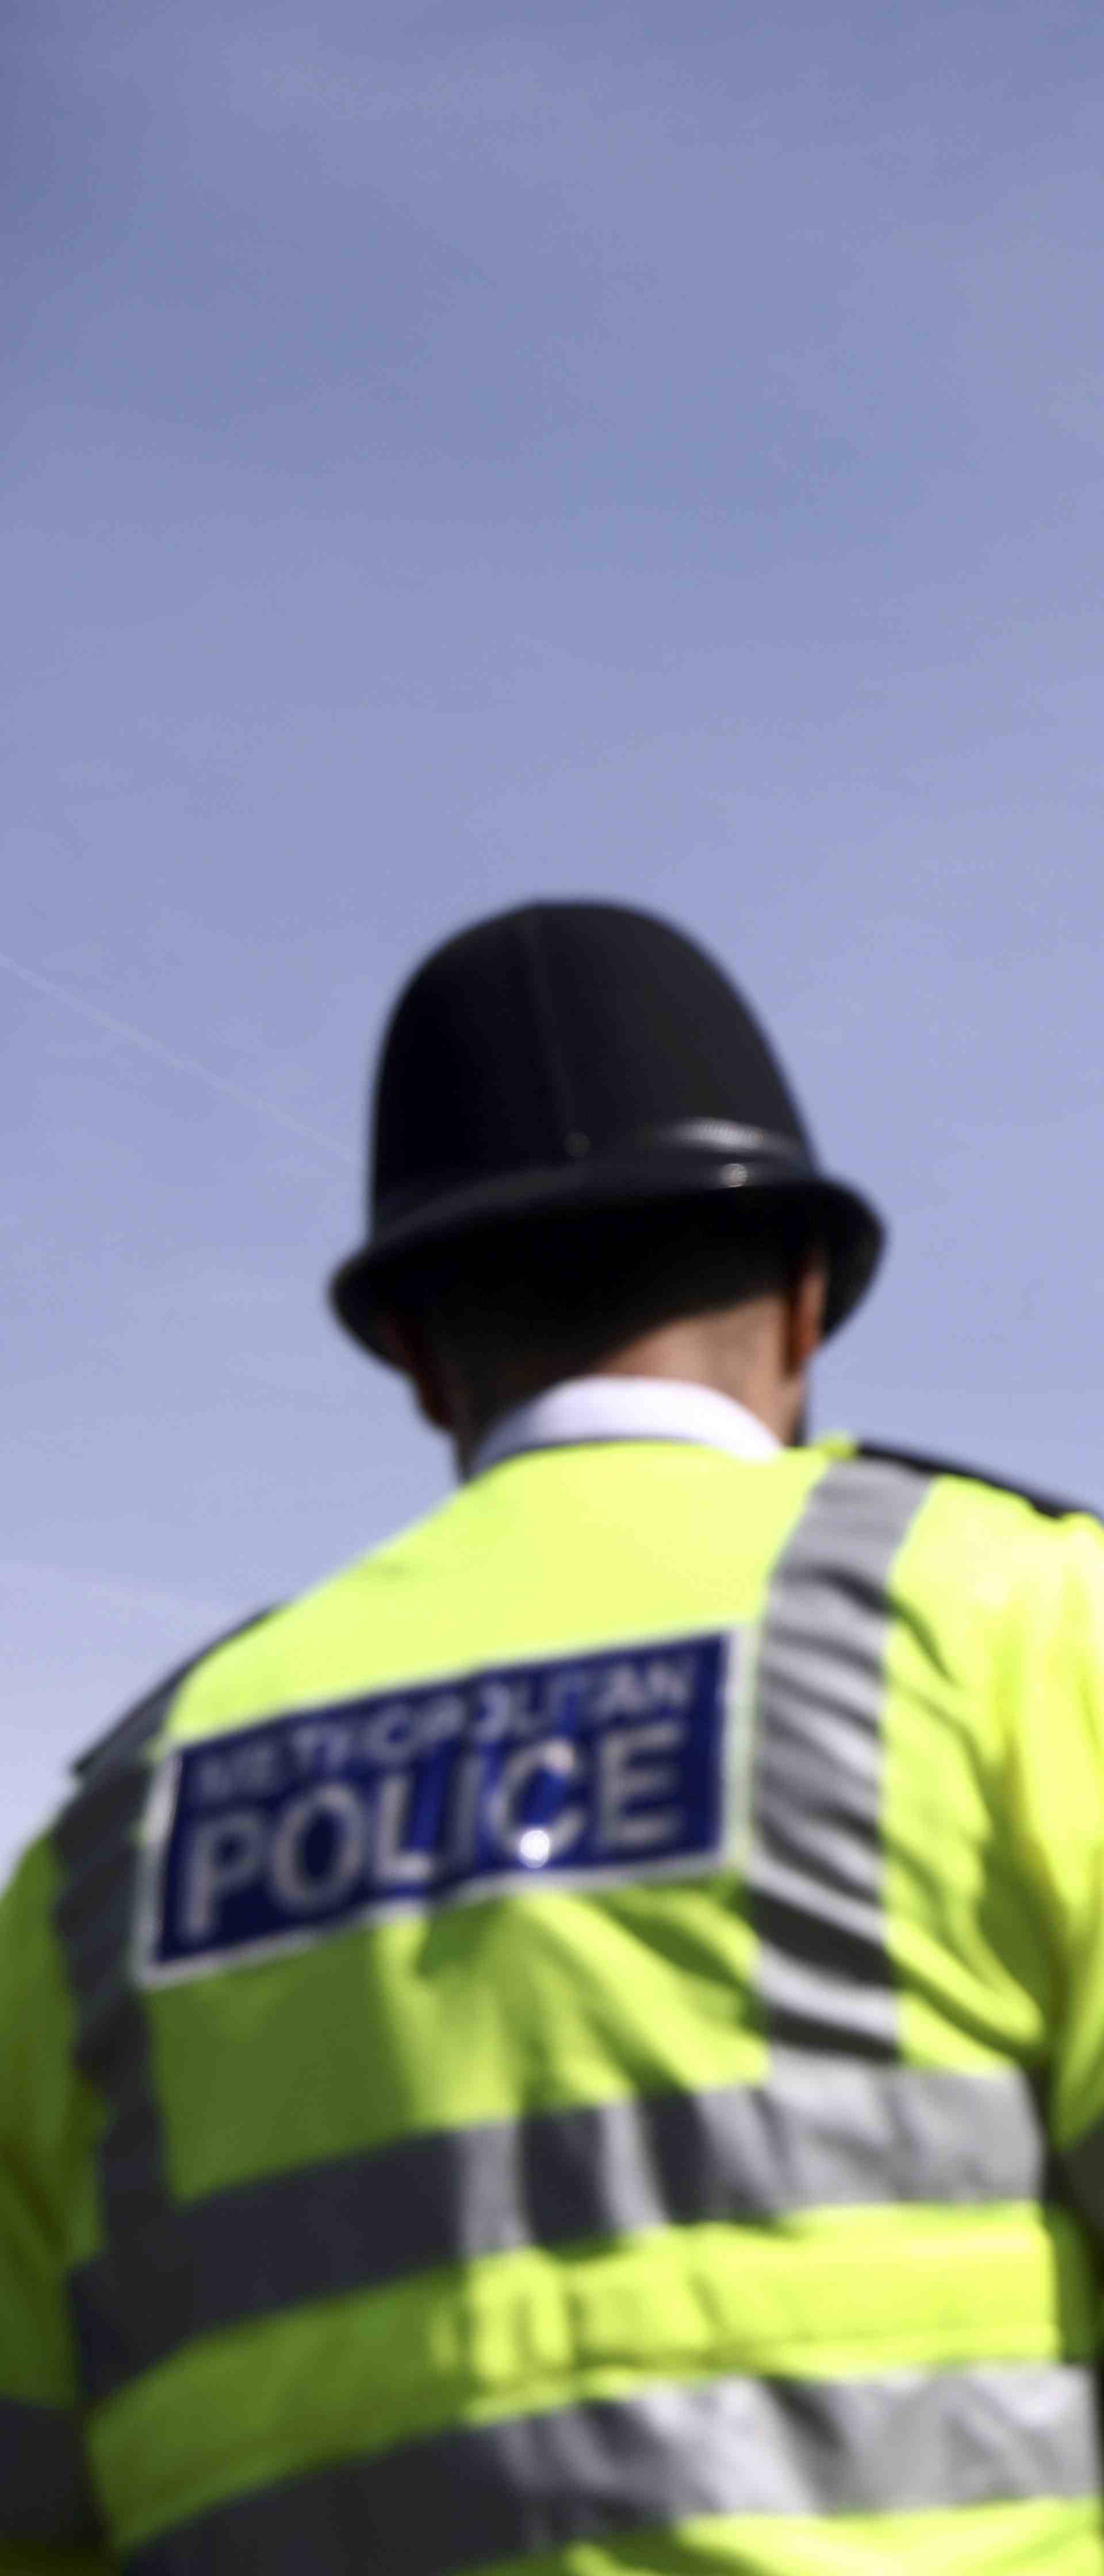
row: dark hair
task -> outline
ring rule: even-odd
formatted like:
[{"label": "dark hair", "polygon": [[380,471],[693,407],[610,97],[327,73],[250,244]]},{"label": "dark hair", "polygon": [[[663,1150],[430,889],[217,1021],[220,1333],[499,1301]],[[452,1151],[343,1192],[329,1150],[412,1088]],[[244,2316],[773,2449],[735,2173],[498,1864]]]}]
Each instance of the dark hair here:
[{"label": "dark hair", "polygon": [[807,1213],[780,1197],[777,1201],[734,1210],[731,1200],[639,1206],[616,1212],[563,1215],[474,1233],[417,1266],[394,1299],[395,1310],[415,1317],[478,1387],[486,1369],[531,1359],[564,1376],[580,1371],[640,1334],[671,1320],[787,1291],[815,1252]]}]

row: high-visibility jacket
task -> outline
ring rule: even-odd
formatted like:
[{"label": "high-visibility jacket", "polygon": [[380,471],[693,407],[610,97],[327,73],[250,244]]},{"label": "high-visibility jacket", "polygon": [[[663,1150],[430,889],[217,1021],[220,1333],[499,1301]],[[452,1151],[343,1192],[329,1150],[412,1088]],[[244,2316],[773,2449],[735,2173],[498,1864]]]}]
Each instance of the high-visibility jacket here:
[{"label": "high-visibility jacket", "polygon": [[1104,2543],[1095,2398],[1104,2184],[1104,1531],[979,1482],[825,1444],[748,1464],[703,1445],[618,1441],[515,1457],[472,1480],[413,1531],[212,1651],[135,1713],[88,1761],[72,1803],[11,1883],[0,1932],[0,2568],[152,2576],[720,2576],[1103,2575]]}]

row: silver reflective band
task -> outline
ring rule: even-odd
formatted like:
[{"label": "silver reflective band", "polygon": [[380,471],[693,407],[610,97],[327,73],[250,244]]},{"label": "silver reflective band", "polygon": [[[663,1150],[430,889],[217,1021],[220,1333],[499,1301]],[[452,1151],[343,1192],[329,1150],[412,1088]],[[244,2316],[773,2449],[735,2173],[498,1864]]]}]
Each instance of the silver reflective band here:
[{"label": "silver reflective band", "polygon": [[97,1767],[58,1821],[53,1839],[63,1873],[55,1920],[77,2006],[74,2055],[82,2073],[106,2095],[108,2118],[97,2155],[104,2232],[110,2244],[171,2205],[144,2007],[130,1983],[129,1964],[138,1885],[138,1832],[150,1785],[144,1750],[158,1733],[167,1712],[167,1699],[159,1693],[148,1705],[145,1726],[129,1735],[117,1758]]},{"label": "silver reflective band", "polygon": [[95,2544],[102,2533],[86,2465],[78,2424],[68,2411],[0,2398],[0,2556],[5,2543],[60,2548]]},{"label": "silver reflective band", "polygon": [[172,2220],[173,2208],[145,2009],[129,1977],[139,1878],[138,1833],[151,1785],[148,1759],[183,1678],[214,1648],[258,1623],[253,1617],[204,1647],[142,1702],[78,1765],[78,1787],[53,1831],[61,1881],[54,1922],[76,2004],[75,2059],[82,2073],[101,2092],[107,2115],[97,2157],[99,2196],[108,2267],[116,2251],[131,2254],[146,2232]]},{"label": "silver reflective band", "polygon": [[305,2576],[348,2576],[351,2568],[393,2569],[405,2576],[450,2576],[635,2530],[666,2529],[697,2517],[904,2513],[1096,2495],[1100,2472],[1092,2373],[1069,2365],[1026,2365],[900,2374],[858,2381],[724,2379],[696,2386],[655,2386],[627,2403],[584,2405],[455,2432],[288,2482],[217,2507],[127,2557],[127,2576]]},{"label": "silver reflective band", "polygon": [[768,2085],[647,2098],[408,2138],[362,2156],[333,2160],[166,2209],[130,2241],[71,2276],[70,2295],[84,2384],[96,2402],[192,2337],[296,2305],[376,2287],[402,2276],[524,2246],[556,2246],[674,2226],[721,2222],[754,2224],[817,2207],[921,2202],[946,2206],[1035,2201],[1042,2195],[1046,2146],[1027,2079],[1009,2069],[989,2076],[804,2059],[779,2051]]},{"label": "silver reflective band", "polygon": [[769,2038],[810,2048],[890,2058],[899,2054],[897,2001],[884,1917],[881,1833],[882,1727],[893,1564],[933,1481],[891,1465],[850,1460],[831,1466],[814,1488],[771,1578],[759,1647],[748,1886],[760,1946],[756,1980]]}]

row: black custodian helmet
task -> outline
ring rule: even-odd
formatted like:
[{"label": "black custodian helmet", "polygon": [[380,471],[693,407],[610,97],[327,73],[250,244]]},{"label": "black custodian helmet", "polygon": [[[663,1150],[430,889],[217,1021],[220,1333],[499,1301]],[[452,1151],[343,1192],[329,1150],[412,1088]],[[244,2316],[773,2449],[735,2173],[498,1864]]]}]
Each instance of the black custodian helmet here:
[{"label": "black custodian helmet", "polygon": [[380,1316],[401,1303],[402,1283],[447,1248],[531,1219],[730,1197],[735,1208],[774,1207],[804,1214],[829,1263],[825,1331],[843,1324],[869,1286],[884,1247],[884,1224],[868,1201],[848,1185],[824,1176],[791,1089],[753,1013],[719,967],[685,934],[652,915],[602,902],[537,902],[475,924],[430,954],[403,990],[388,1025],[376,1083],[369,1242],[342,1263],[331,1283],[332,1303],[347,1330],[381,1357]]}]

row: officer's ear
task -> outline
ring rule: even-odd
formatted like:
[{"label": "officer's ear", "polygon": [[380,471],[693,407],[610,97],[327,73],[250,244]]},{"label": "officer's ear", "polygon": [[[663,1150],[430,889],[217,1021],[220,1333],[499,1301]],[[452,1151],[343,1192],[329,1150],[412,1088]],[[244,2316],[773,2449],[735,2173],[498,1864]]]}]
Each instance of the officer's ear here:
[{"label": "officer's ear", "polygon": [[787,1377],[798,1379],[804,1375],[823,1337],[828,1280],[827,1262],[818,1250],[803,1264],[794,1282],[786,1307],[786,1340],[785,1361]]},{"label": "officer's ear", "polygon": [[407,1314],[401,1316],[388,1312],[379,1318],[378,1337],[388,1359],[411,1382],[420,1411],[435,1428],[449,1433],[454,1429],[454,1414],[444,1370],[432,1341],[417,1321]]}]

